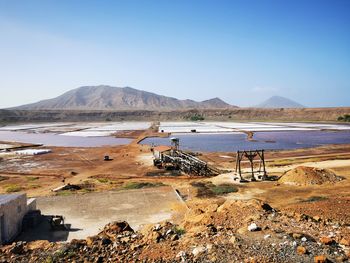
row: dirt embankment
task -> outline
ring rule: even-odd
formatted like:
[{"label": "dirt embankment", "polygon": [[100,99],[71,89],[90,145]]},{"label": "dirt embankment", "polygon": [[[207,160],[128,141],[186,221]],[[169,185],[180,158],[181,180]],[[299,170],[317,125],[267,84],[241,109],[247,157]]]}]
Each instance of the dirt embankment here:
[{"label": "dirt embankment", "polygon": [[14,122],[45,121],[100,121],[149,120],[156,121],[177,120],[181,121],[185,120],[189,120],[195,115],[203,116],[205,120],[230,121],[253,121],[262,120],[287,121],[337,121],[337,117],[350,113],[350,107],[338,107],[336,108],[301,108],[296,109],[288,108],[272,109],[250,108],[209,109],[197,110],[199,109],[176,111],[149,111],[145,110],[129,111],[91,111],[69,110],[15,110],[7,109],[0,110],[0,123]]},{"label": "dirt embankment", "polygon": [[286,172],[282,176],[278,181],[281,183],[300,185],[311,185],[318,184],[318,185],[326,183],[334,183],[343,179],[338,176],[333,172],[327,169],[320,169],[313,167],[299,166]]},{"label": "dirt embankment", "polygon": [[215,201],[193,204],[188,214],[179,226],[169,222],[146,226],[140,231],[136,232],[125,222],[115,222],[107,225],[98,235],[79,240],[73,240],[67,244],[61,243],[50,243],[43,241],[28,243],[19,242],[0,248],[0,262],[7,262],[314,262],[344,262],[349,258],[348,251],[350,239],[349,230],[346,226],[305,215],[275,210],[268,204],[256,200],[246,201],[225,201],[217,200]]}]

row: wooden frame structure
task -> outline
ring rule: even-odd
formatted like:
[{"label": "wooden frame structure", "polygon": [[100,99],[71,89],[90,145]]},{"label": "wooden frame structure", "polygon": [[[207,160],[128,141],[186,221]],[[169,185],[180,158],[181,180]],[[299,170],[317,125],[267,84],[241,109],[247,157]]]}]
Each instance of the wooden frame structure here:
[{"label": "wooden frame structure", "polygon": [[185,173],[190,175],[207,176],[213,176],[219,174],[218,170],[210,166],[204,161],[190,154],[180,150],[179,143],[179,138],[170,138],[171,143],[171,147],[169,150],[161,152],[159,157],[155,157],[153,161],[154,165],[160,168],[169,168],[183,171]]},{"label": "wooden frame structure", "polygon": [[[245,150],[243,151],[237,151],[236,156],[236,165],[235,172],[241,181],[245,181],[245,177],[244,179],[242,175],[243,173],[241,167],[241,163],[244,158],[247,158],[250,164],[251,171],[247,173],[251,174],[251,181],[262,180],[266,180],[267,176],[264,157],[264,150]],[[257,170],[254,169],[254,162],[256,161],[260,162],[259,163],[259,169]],[[258,160],[255,160],[255,158],[258,157]]]}]

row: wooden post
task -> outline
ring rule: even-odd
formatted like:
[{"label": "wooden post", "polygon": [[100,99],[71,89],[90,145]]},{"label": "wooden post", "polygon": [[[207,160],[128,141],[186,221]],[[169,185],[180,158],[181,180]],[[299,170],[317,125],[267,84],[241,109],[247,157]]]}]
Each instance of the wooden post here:
[{"label": "wooden post", "polygon": [[263,163],[264,178],[267,176],[266,171],[265,165],[264,154],[264,150],[261,151],[262,153],[261,159]]}]

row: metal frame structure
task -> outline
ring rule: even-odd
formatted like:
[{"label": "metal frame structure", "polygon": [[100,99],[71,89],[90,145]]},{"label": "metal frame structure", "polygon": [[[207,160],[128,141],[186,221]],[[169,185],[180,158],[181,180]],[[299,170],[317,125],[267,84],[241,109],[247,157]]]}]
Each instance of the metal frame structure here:
[{"label": "metal frame structure", "polygon": [[[241,181],[245,181],[245,180],[241,174],[245,174],[242,172],[241,165],[242,159],[246,158],[249,160],[251,171],[247,173],[251,174],[251,181],[261,180],[265,180],[267,177],[264,155],[264,150],[246,150],[242,151],[237,151],[236,158],[236,165],[235,172]],[[257,170],[254,169],[254,162],[256,161],[260,162],[259,163],[259,169]],[[255,160],[255,158],[258,157],[258,160]]]},{"label": "metal frame structure", "polygon": [[207,165],[207,163],[192,155],[184,152],[179,149],[179,138],[171,138],[171,150],[167,152],[161,153],[160,159],[154,159],[154,165],[160,167],[170,168],[180,170],[190,175],[210,176],[219,174],[217,170]]}]

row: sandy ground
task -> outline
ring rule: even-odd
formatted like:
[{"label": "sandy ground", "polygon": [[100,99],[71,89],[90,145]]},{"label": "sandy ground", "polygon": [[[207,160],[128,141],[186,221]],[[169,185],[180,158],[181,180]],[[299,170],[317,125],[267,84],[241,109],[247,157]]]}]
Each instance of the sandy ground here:
[{"label": "sandy ground", "polygon": [[[57,195],[51,190],[68,183],[81,185],[83,189],[77,193],[102,192],[109,190],[120,190],[126,182],[159,182],[176,188],[188,203],[198,199],[196,195],[196,190],[190,183],[197,181],[211,181],[215,184],[230,183],[235,183],[232,179],[232,174],[227,173],[211,178],[190,177],[186,175],[178,175],[155,168],[152,163],[152,154],[149,147],[145,145],[138,145],[137,141],[143,136],[152,135],[151,131],[139,135],[131,145],[95,148],[78,148],[52,147],[53,153],[29,157],[4,158],[0,163],[0,193],[6,193],[10,190],[26,192],[30,196],[44,196]],[[331,169],[338,175],[343,176],[346,180],[333,184],[306,186],[293,186],[280,184],[276,181],[256,182],[237,184],[238,192],[225,195],[221,198],[247,200],[255,198],[265,201],[281,209],[290,209],[301,212],[317,211],[325,216],[342,218],[348,216],[350,219],[350,210],[342,202],[350,197],[350,145],[329,146],[323,147],[283,151],[266,151],[267,171],[269,175],[278,177],[284,172],[299,165],[303,165]],[[235,153],[217,152],[219,153],[204,153],[199,157],[215,167],[233,172],[235,165]],[[314,203],[302,202],[313,196],[320,196],[324,199],[317,208],[312,210]],[[104,155],[109,155],[112,160],[107,162],[103,160]],[[134,201],[142,203],[141,196]],[[340,208],[335,212],[334,207]]]}]

